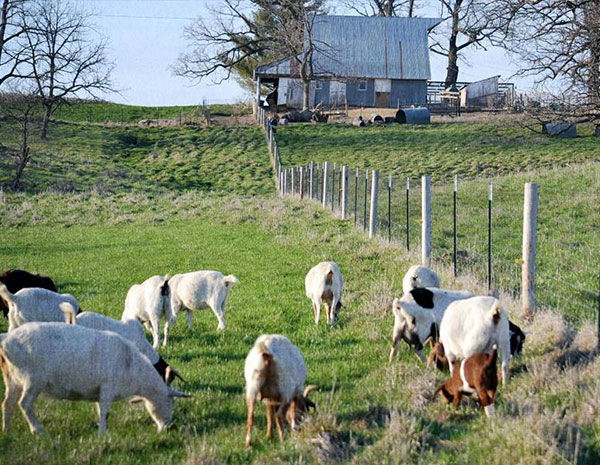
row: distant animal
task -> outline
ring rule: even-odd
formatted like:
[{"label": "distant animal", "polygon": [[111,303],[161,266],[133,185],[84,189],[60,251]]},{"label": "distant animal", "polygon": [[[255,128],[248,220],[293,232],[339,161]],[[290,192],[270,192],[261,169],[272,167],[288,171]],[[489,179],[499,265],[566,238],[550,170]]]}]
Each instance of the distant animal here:
[{"label": "distant animal", "polygon": [[340,310],[342,306],[341,298],[344,285],[344,281],[338,265],[334,262],[321,262],[312,268],[308,272],[305,279],[305,285],[306,295],[312,302],[315,323],[319,324],[322,303],[325,303],[327,323],[333,326],[339,315]]},{"label": "distant animal", "polygon": [[82,312],[77,315],[76,321],[77,325],[100,331],[111,331],[119,335],[136,346],[141,353],[148,358],[150,362],[169,386],[176,377],[183,379],[179,373],[165,362],[165,361],[152,346],[146,338],[145,331],[139,321],[135,320],[119,321],[98,313],[90,312]]},{"label": "distant animal", "polygon": [[442,319],[447,307],[454,301],[471,297],[475,294],[468,291],[452,291],[436,288],[425,288],[417,287],[404,294],[401,299],[394,299],[392,308],[394,315],[393,339],[389,359],[390,363],[396,353],[400,338],[415,349],[420,360],[425,361],[423,350],[425,343],[430,337],[436,341]]},{"label": "distant animal", "polygon": [[479,401],[485,412],[488,417],[494,416],[495,410],[495,397],[498,381],[496,364],[498,352],[495,345],[489,355],[482,352],[476,353],[461,361],[459,367],[452,373],[451,378],[436,389],[434,397],[440,392],[447,402],[452,402],[455,407],[458,407],[462,396],[477,393]]},{"label": "distant animal", "polygon": [[508,318],[498,299],[488,296],[479,296],[453,302],[448,306],[440,326],[440,341],[443,345],[444,351],[448,361],[451,373],[455,371],[455,364],[478,352],[489,352],[494,344],[498,349],[501,361],[503,385],[508,383],[510,354],[510,343]]},{"label": "distant animal", "polygon": [[224,330],[226,326],[225,315],[225,307],[232,284],[238,284],[239,280],[233,275],[224,276],[221,272],[207,270],[174,275],[169,281],[170,293],[170,305],[174,324],[179,313],[183,310],[187,310],[187,317],[188,329],[192,329],[193,317],[192,310],[210,308],[218,319],[218,330]]},{"label": "distant animal", "polygon": [[[0,283],[3,283],[7,287],[8,291],[14,294],[24,288],[43,288],[54,292],[58,292],[56,286],[51,278],[42,275],[31,273],[25,270],[17,269],[9,269],[0,274]],[[8,318],[8,305],[0,298],[0,309],[6,318]]]},{"label": "distant animal", "polygon": [[247,432],[245,446],[249,447],[251,443],[251,435],[254,421],[255,403],[258,398],[267,404],[267,438],[272,438],[272,427],[274,418],[278,428],[280,441],[284,440],[284,432],[283,421],[285,416],[294,430],[310,408],[315,408],[315,404],[308,398],[309,393],[317,386],[304,386],[307,373],[305,362],[299,349],[285,336],[275,334],[259,336],[246,358],[244,372],[246,383],[246,396],[248,412]]},{"label": "distant animal", "polygon": [[153,340],[153,347],[156,351],[160,344],[160,322],[161,318],[165,318],[164,338],[163,347],[167,345],[168,334],[171,321],[171,310],[169,302],[169,275],[163,276],[156,275],[146,279],[143,283],[133,285],[129,290],[126,297],[124,311],[121,318],[122,321],[132,320],[136,320],[145,325],[147,329],[151,332]]},{"label": "distant animal", "polygon": [[[79,305],[76,299],[70,294],[61,294],[41,288],[24,288],[14,294],[10,293],[4,284],[0,284],[0,298],[9,305],[8,318],[9,324],[8,331],[10,332],[22,325],[29,322],[66,322],[74,324],[76,315],[79,311]],[[61,303],[68,303],[68,306],[61,307]]]},{"label": "distant animal", "polygon": [[43,433],[43,428],[36,417],[33,407],[36,399],[42,393],[51,398],[66,400],[80,400],[97,402],[99,415],[99,432],[104,433],[107,426],[107,418],[111,402],[139,395],[134,401],[143,401],[159,432],[172,420],[173,397],[190,397],[185,394],[169,388],[145,356],[132,344],[113,332],[94,330],[76,325],[69,325],[62,323],[28,323],[10,333],[0,334],[0,364],[7,393],[2,404],[3,418],[3,431],[8,433],[14,405],[18,402],[32,433]]},{"label": "distant animal", "polygon": [[522,353],[523,347],[526,337],[525,333],[515,324],[509,320],[509,329],[510,345],[511,355],[519,357]]}]

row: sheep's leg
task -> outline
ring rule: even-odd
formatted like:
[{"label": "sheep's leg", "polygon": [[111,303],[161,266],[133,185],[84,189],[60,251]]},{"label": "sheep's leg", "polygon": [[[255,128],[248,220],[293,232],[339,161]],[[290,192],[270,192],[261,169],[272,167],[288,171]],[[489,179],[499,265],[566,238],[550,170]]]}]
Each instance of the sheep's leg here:
[{"label": "sheep's leg", "polygon": [[100,400],[98,403],[99,423],[99,433],[103,435],[106,431],[107,425],[107,421],[110,407],[112,400],[112,396],[108,395],[101,391]]},{"label": "sheep's leg", "polygon": [[245,446],[247,449],[250,445],[251,441],[251,434],[253,426],[254,421],[254,417],[255,399],[248,397],[247,400],[248,415],[247,422],[247,433],[246,437]]},{"label": "sheep's leg", "polygon": [[279,434],[280,442],[284,442],[284,417],[288,407],[289,407],[289,403],[285,404],[281,403],[278,409],[276,417],[275,417],[278,429]]},{"label": "sheep's leg", "polygon": [[393,337],[393,341],[389,358],[389,362],[391,363],[397,351],[398,346],[400,339],[400,333],[398,332],[396,333],[395,333]]},{"label": "sheep's leg", "polygon": [[267,410],[267,430],[266,435],[267,439],[272,439],[273,434],[273,419],[275,411],[274,405],[272,403],[268,402],[266,406]]},{"label": "sheep's leg", "polygon": [[193,314],[191,310],[187,310],[187,316],[186,314],[187,319],[187,323],[189,331],[190,330],[192,330],[193,326]]},{"label": "sheep's leg", "polygon": [[2,431],[7,434],[9,430],[11,417],[15,406],[18,400],[22,393],[21,386],[14,383],[9,383],[5,376],[4,380],[6,385],[5,394],[5,398],[2,404],[3,421],[2,426]]},{"label": "sheep's leg", "polygon": [[39,394],[39,390],[33,389],[33,386],[26,386],[23,391],[22,395],[19,402],[20,407],[32,433],[43,433],[44,431],[42,426],[37,419],[33,407],[33,405],[36,399]]},{"label": "sheep's leg", "polygon": [[317,301],[313,301],[313,307],[315,314],[315,324],[318,324],[320,319],[321,307],[321,301],[319,300],[315,300]]}]

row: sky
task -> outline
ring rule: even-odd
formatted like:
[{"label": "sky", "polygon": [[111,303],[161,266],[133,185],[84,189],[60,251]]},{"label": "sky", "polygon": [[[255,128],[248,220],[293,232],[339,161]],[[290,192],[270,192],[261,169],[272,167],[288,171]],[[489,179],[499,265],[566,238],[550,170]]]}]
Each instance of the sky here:
[{"label": "sky", "polygon": [[[249,99],[249,95],[233,79],[217,85],[209,78],[196,85],[184,78],[174,76],[171,69],[180,54],[186,51],[187,43],[183,37],[184,27],[199,17],[211,19],[210,8],[216,7],[220,0],[73,0],[77,6],[92,14],[92,20],[99,33],[107,37],[109,41],[108,55],[116,64],[113,76],[115,87],[120,90],[119,94],[106,95],[107,100],[133,105],[156,106],[179,105],[193,105],[203,102],[210,103],[232,103]],[[459,81],[473,81],[496,75],[501,75],[501,82],[516,82],[518,92],[532,86],[529,81],[511,78],[517,68],[500,49],[491,48],[487,50],[474,50],[466,54],[467,63],[459,63]],[[430,53],[432,80],[444,80],[447,63],[445,57]],[[350,14],[338,7],[335,14]],[[426,16],[435,17],[437,12],[431,9]]]}]

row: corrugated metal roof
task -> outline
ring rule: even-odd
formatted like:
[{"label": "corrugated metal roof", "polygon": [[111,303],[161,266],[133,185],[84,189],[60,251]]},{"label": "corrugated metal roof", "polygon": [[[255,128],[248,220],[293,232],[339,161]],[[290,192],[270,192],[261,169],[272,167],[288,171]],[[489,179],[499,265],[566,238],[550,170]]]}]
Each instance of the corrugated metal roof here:
[{"label": "corrugated metal roof", "polygon": [[422,18],[336,16],[316,16],[312,29],[313,41],[319,50],[314,54],[314,74],[330,74],[347,77],[428,80],[430,76],[428,41],[428,30],[439,23],[441,19]]},{"label": "corrugated metal roof", "polygon": [[[426,18],[340,16],[323,15],[315,17],[312,29],[313,42],[317,49],[313,57],[314,73],[335,77],[422,80],[430,80],[430,71],[428,41],[428,33],[431,28],[439,23],[440,19]],[[256,75],[286,76],[298,75],[290,57],[261,66],[256,69]]]}]

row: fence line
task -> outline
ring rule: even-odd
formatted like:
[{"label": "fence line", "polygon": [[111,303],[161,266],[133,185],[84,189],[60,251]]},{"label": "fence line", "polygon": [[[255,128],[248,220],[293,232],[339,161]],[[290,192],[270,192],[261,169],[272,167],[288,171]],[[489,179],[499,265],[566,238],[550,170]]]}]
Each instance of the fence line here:
[{"label": "fence line", "polygon": [[[272,160],[279,195],[285,197],[299,191],[301,197],[316,202],[351,221],[371,237],[387,237],[388,241],[401,239],[408,252],[414,247],[410,239],[421,229],[421,260],[428,265],[432,260],[450,262],[455,276],[468,269],[487,284],[491,294],[498,288],[522,299],[523,315],[530,316],[536,308],[564,306],[579,316],[583,310],[588,314],[593,308],[597,313],[600,330],[600,273],[596,265],[593,274],[593,284],[586,284],[581,280],[574,283],[552,276],[554,269],[540,276],[536,266],[540,234],[547,234],[538,224],[539,187],[535,184],[525,184],[524,191],[519,193],[514,187],[470,182],[470,190],[481,188],[480,201],[474,206],[463,199],[456,175],[446,195],[445,186],[437,186],[433,191],[430,178],[422,178],[422,186],[412,187],[410,179],[406,178],[405,188],[392,188],[404,185],[404,180],[394,180],[392,175],[387,175],[387,182],[379,183],[380,172],[373,170],[338,166],[329,162],[311,163],[299,168],[301,174],[294,177],[308,184],[294,191],[289,185],[292,168],[283,169],[275,135],[275,128],[270,125],[263,108],[258,111],[258,121],[263,125]],[[566,291],[562,294],[552,293],[554,286],[542,286],[539,290],[536,283],[540,279],[564,283]],[[443,233],[432,245],[432,212],[436,212],[436,225]],[[565,221],[550,218],[541,220],[542,226],[553,228]],[[523,223],[518,223],[516,205],[523,206]],[[417,222],[411,216],[419,205],[422,210],[421,218]],[[549,187],[549,195],[561,195],[560,189]],[[578,230],[570,222],[568,233],[574,235]],[[487,184],[487,212],[485,207],[483,190]],[[504,240],[510,242],[511,246],[497,247]],[[599,244],[594,243],[589,246],[597,251]],[[444,217],[446,209],[451,212],[446,221]],[[522,204],[516,204],[516,199],[524,199]],[[514,222],[513,226],[506,226],[507,221]],[[523,237],[518,236],[522,224]],[[497,230],[497,225],[502,225],[504,229]],[[507,202],[508,208],[498,200]],[[561,239],[576,240],[569,237]],[[467,232],[470,240],[465,239]],[[562,261],[556,267],[563,266]]]}]

